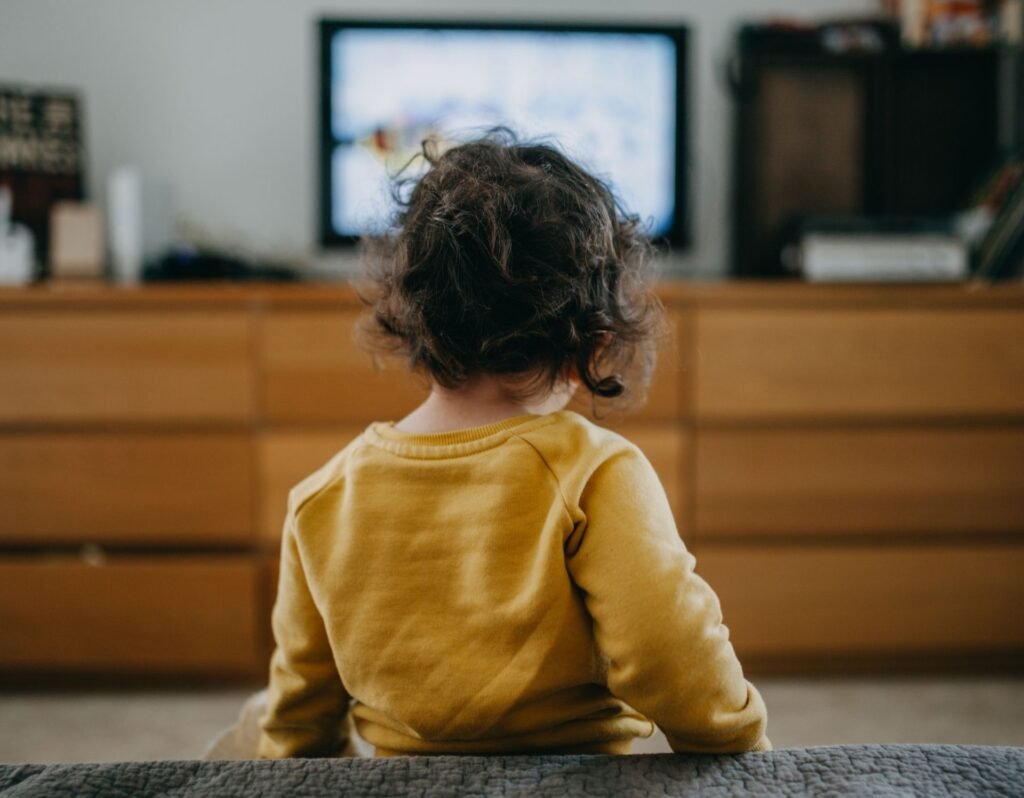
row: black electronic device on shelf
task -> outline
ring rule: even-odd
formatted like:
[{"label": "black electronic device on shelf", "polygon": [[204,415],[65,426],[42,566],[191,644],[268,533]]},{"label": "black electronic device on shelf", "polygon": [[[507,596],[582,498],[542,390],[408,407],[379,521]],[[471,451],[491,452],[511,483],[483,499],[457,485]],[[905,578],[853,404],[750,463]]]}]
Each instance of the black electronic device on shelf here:
[{"label": "black electronic device on shelf", "polygon": [[300,273],[290,266],[272,263],[254,262],[230,253],[204,248],[174,248],[144,267],[142,278],[145,282],[209,281],[216,280],[292,282],[302,279]]}]

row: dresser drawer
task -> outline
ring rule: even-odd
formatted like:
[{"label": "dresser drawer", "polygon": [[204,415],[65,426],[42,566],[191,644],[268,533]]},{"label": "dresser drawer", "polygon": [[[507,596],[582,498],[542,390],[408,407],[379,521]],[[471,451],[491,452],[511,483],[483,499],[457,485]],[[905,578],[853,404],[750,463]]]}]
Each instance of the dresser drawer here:
[{"label": "dresser drawer", "polygon": [[256,560],[242,557],[200,557],[179,556],[159,558],[115,557],[93,564],[72,557],[7,558],[0,561],[0,668],[11,670],[41,669],[66,671],[164,674],[197,673],[252,674],[263,668],[263,623],[258,616],[265,577]]},{"label": "dresser drawer", "polygon": [[697,548],[697,570],[716,590],[738,655],[813,655],[833,653],[924,653],[930,651],[992,652],[1024,650],[1024,545],[821,546],[729,546],[701,543]]},{"label": "dresser drawer", "polygon": [[851,309],[839,307],[823,312],[817,309],[719,309],[699,311],[696,329],[697,364],[696,413],[700,421],[911,417],[916,419],[1021,415],[1024,411],[1024,312],[1011,309]]},{"label": "dresser drawer", "polygon": [[248,543],[253,535],[253,471],[250,440],[245,433],[18,433],[0,435],[0,542],[28,544],[75,542],[140,545],[216,545]]},{"label": "dresser drawer", "polygon": [[4,313],[0,318],[0,422],[57,423],[87,421],[244,421],[251,418],[254,407],[250,366],[248,362],[249,319],[243,311],[164,310],[36,310]]},{"label": "dresser drawer", "polygon": [[914,533],[919,535],[1024,532],[1024,427],[958,428],[883,427],[867,429],[704,429],[699,432],[696,459],[696,529],[700,539],[729,536]]},{"label": "dresser drawer", "polygon": [[[415,408],[427,395],[427,384],[422,377],[410,374],[400,360],[390,358],[382,362],[383,370],[376,370],[370,355],[354,343],[355,325],[363,313],[351,310],[330,311],[275,311],[266,316],[261,337],[261,385],[263,408],[268,419],[277,422],[367,422],[375,420],[397,420]],[[682,318],[670,314],[669,332],[664,342],[646,403],[627,414],[605,411],[603,420],[621,420],[625,415],[641,419],[674,419],[680,411],[682,399],[681,376],[686,366],[679,357]],[[572,408],[593,418],[590,396],[581,390]]]},{"label": "dresser drawer", "polygon": [[348,421],[395,420],[407,414],[427,396],[425,382],[407,372],[401,362],[391,359],[384,363],[384,371],[376,370],[370,356],[354,343],[355,323],[362,314],[355,310],[319,311],[274,311],[264,318],[260,346],[262,403],[266,417],[273,422]]}]

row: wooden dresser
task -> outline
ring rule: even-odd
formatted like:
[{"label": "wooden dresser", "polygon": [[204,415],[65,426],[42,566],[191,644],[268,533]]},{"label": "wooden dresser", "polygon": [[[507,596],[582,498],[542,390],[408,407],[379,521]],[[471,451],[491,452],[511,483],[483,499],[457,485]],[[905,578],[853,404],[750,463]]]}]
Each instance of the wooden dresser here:
[{"label": "wooden dresser", "polygon": [[[630,416],[603,420],[640,445],[659,471],[699,570],[718,591],[736,647],[750,673],[1024,667],[1024,288],[961,286],[824,286],[722,283],[662,285],[673,328],[646,408]],[[250,285],[0,288],[0,678],[60,673],[260,679],[265,674],[277,549],[288,489],[374,420],[400,417],[416,404],[425,389],[397,367],[379,373],[350,339],[360,307],[352,290],[342,285],[256,286]]]}]

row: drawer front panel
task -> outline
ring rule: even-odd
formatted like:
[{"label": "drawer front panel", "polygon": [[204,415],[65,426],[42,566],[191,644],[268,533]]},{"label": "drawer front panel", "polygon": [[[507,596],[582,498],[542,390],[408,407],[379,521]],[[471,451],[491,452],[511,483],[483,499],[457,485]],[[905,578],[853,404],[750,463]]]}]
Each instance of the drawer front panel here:
[{"label": "drawer front panel", "polygon": [[[416,407],[427,395],[426,383],[420,377],[408,374],[402,362],[392,359],[383,362],[381,371],[375,370],[371,357],[354,342],[356,323],[362,313],[350,310],[332,311],[277,311],[266,316],[261,341],[262,400],[265,414],[273,422],[363,422],[399,419]],[[682,392],[680,385],[685,364],[680,361],[682,319],[670,314],[670,332],[663,346],[646,404],[627,414],[638,419],[673,419],[680,412]],[[592,403],[582,390],[572,409],[591,416]],[[622,413],[605,413],[611,419],[622,420]]]},{"label": "drawer front panel", "polygon": [[141,545],[169,544],[216,545],[250,542],[253,532],[251,443],[245,434],[47,434],[19,433],[0,437],[0,541],[25,544],[72,542]]},{"label": "drawer front panel", "polygon": [[251,418],[254,405],[248,350],[250,322],[244,311],[174,311],[160,310],[83,311],[79,310],[9,312],[0,316],[0,422],[65,423],[87,421],[244,421]]},{"label": "drawer front panel", "polygon": [[300,422],[395,420],[407,414],[423,400],[427,393],[424,382],[408,373],[400,362],[392,360],[383,363],[384,370],[376,371],[370,356],[354,343],[355,324],[361,313],[349,310],[273,312],[264,319],[261,340],[262,401],[266,417],[271,421]]},{"label": "drawer front panel", "polygon": [[0,667],[11,669],[42,668],[60,670],[175,674],[179,672],[252,673],[262,666],[262,627],[257,617],[262,574],[255,559],[236,557],[167,557],[159,559],[119,557],[94,565],[70,558],[9,558],[0,562]]},{"label": "drawer front panel", "polygon": [[837,308],[824,313],[817,309],[737,310],[703,310],[698,315],[696,338],[697,350],[696,410],[699,420],[764,419],[862,417],[944,417],[1024,414],[1024,312],[1010,309],[962,310],[880,309],[860,310]]},{"label": "drawer front panel", "polygon": [[765,546],[732,547],[701,543],[697,550],[697,570],[718,593],[732,640],[740,656],[871,652],[924,653],[937,650],[988,651],[1024,649],[1024,579],[1024,546],[1005,545],[777,547]]},{"label": "drawer front panel", "polygon": [[929,429],[899,428],[829,430],[705,429],[699,433],[696,461],[697,531],[700,536],[847,533],[951,533],[1024,531],[1024,427],[974,429],[954,428]]}]

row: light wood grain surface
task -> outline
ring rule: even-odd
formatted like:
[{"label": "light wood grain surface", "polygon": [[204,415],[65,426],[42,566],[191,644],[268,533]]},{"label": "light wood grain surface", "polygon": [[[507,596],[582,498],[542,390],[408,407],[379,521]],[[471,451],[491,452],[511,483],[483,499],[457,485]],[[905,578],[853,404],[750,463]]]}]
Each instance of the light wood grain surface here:
[{"label": "light wood grain surface", "polygon": [[930,428],[884,426],[864,428],[711,429],[700,432],[695,468],[697,529],[699,537],[738,536],[853,534],[967,534],[984,532],[1017,533],[1024,529],[1024,427],[952,427]]},{"label": "light wood grain surface", "polygon": [[827,311],[772,309],[701,310],[697,322],[696,414],[701,421],[781,421],[797,419],[943,419],[961,417],[1007,417],[1024,415],[1024,313],[1014,310],[938,310],[834,309]]},{"label": "light wood grain surface", "polygon": [[254,471],[249,437],[243,433],[20,433],[0,435],[0,538],[5,543],[29,544],[83,542],[139,546],[176,544],[216,546],[245,544],[253,539]]},{"label": "light wood grain surface", "polygon": [[697,571],[717,590],[735,649],[740,655],[836,653],[861,651],[924,652],[931,650],[974,650],[981,652],[1024,649],[1024,545],[939,545],[725,546],[702,542],[697,548]]},{"label": "light wood grain surface", "polygon": [[78,558],[59,556],[34,558],[22,557],[0,559],[0,664],[7,668],[59,668],[109,673],[146,672],[183,675],[190,673],[255,673],[262,667],[260,625],[254,610],[262,587],[258,566],[252,559],[240,556],[177,556],[153,557],[117,556],[92,564]]},{"label": "light wood grain surface", "polygon": [[0,423],[135,422],[143,421],[244,422],[251,420],[254,408],[253,383],[249,350],[251,340],[250,319],[242,312],[177,309],[161,311],[127,310],[116,312],[63,309],[7,312],[0,316]]},{"label": "light wood grain surface", "polygon": [[381,362],[379,371],[370,356],[355,344],[355,325],[361,314],[357,311],[281,311],[269,314],[264,321],[260,337],[260,364],[262,407],[266,418],[273,422],[305,422],[383,420],[397,420],[417,406],[427,394],[425,383],[408,373],[401,363],[390,360]]},{"label": "light wood grain surface", "polygon": [[[978,281],[959,283],[806,283],[798,280],[662,279],[655,288],[658,294],[670,307],[735,307],[762,308],[766,306],[820,309],[833,307],[911,309],[916,307],[979,308],[1024,308],[1024,285],[1012,282],[993,283]],[[101,281],[70,284],[46,282],[23,286],[0,286],[0,309],[53,308],[99,308],[122,311],[133,308],[223,307],[258,311],[269,309],[361,309],[365,306],[347,279],[286,283],[211,281],[176,283],[113,284]]]}]

